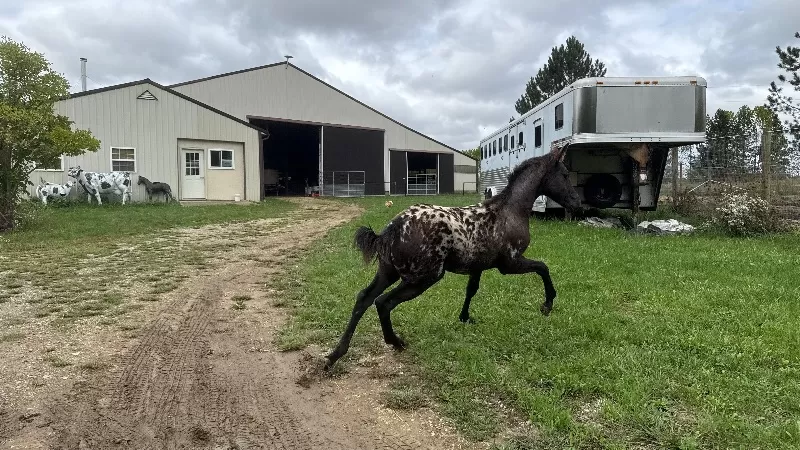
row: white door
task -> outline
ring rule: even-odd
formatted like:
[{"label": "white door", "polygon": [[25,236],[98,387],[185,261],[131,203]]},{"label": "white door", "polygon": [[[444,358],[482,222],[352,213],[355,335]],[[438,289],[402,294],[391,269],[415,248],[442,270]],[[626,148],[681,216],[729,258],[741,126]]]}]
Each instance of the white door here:
[{"label": "white door", "polygon": [[205,192],[204,163],[204,151],[192,149],[190,150],[184,149],[182,157],[182,189],[181,191],[183,199],[203,199],[206,197]]}]

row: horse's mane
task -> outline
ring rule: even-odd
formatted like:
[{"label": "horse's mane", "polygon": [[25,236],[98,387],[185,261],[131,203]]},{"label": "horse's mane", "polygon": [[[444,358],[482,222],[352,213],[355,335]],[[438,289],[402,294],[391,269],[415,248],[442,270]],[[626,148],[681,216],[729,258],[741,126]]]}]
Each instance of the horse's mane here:
[{"label": "horse's mane", "polygon": [[532,166],[553,158],[553,153],[547,153],[547,154],[525,160],[521,163],[508,175],[506,187],[501,192],[501,193],[489,199],[485,202],[486,204],[495,202],[505,198],[510,195],[511,189],[521,175]]}]

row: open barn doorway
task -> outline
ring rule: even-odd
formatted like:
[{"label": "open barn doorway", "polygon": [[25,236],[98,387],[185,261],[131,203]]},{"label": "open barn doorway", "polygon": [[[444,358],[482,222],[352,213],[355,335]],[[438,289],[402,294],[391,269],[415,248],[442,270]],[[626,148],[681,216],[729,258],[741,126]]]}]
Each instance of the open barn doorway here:
[{"label": "open barn doorway", "polygon": [[419,152],[407,151],[407,169],[408,173],[407,180],[407,195],[436,195],[438,192],[438,154],[434,153]]},{"label": "open barn doorway", "polygon": [[321,135],[321,126],[317,125],[282,121],[250,118],[250,123],[267,131],[263,139],[262,172],[261,178],[265,196],[303,196],[318,192],[319,176],[319,166]]}]

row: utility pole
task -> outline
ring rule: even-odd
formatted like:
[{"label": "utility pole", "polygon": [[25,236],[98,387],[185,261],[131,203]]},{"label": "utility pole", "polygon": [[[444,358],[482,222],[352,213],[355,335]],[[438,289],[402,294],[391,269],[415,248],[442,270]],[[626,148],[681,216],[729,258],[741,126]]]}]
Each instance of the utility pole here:
[{"label": "utility pole", "polygon": [[771,187],[771,157],[772,129],[766,128],[762,135],[762,179],[764,200],[770,205]]}]

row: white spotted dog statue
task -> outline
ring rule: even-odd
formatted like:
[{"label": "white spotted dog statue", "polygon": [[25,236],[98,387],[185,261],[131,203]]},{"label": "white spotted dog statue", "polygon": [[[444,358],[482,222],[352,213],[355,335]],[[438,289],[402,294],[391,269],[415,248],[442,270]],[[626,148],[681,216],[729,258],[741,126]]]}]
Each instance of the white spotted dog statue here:
[{"label": "white spotted dog statue", "polygon": [[40,177],[41,184],[36,187],[35,193],[37,197],[44,205],[48,205],[48,199],[60,198],[63,199],[69,196],[72,188],[75,184],[75,182],[71,180],[62,185],[45,181]]},{"label": "white spotted dog statue", "polygon": [[89,204],[94,195],[99,205],[102,205],[100,194],[114,193],[122,196],[122,204],[126,204],[126,199],[130,202],[131,194],[131,178],[129,172],[115,172],[105,173],[84,171],[80,166],[70,167],[68,174],[69,176],[76,179],[77,183],[87,192]]}]

